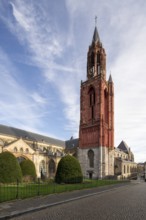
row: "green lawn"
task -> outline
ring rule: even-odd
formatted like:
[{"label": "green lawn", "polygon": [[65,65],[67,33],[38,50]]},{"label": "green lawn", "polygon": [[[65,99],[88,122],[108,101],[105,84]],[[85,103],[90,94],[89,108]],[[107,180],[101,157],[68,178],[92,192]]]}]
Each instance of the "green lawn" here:
[{"label": "green lawn", "polygon": [[0,202],[2,202],[17,199],[22,199],[35,196],[51,194],[55,193],[59,193],[68,191],[79,190],[87,188],[97,187],[107,185],[121,183],[121,181],[111,180],[84,180],[84,182],[79,184],[57,184],[53,182],[47,183],[39,183],[25,184],[13,185],[15,184],[0,185]]}]

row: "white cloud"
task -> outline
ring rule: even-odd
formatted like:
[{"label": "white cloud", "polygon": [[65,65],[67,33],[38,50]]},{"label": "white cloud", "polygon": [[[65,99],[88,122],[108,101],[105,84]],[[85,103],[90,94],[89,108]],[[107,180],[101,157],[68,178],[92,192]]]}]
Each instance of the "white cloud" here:
[{"label": "white cloud", "polygon": [[47,100],[39,94],[35,92],[30,96],[34,99],[35,102],[42,104],[46,104],[47,102]]},{"label": "white cloud", "polygon": [[13,65],[9,59],[9,58],[0,48],[0,73],[1,77],[0,84],[0,103],[1,109],[0,107],[1,122],[8,125],[13,125],[16,127],[22,128],[26,127],[33,130],[36,130],[36,126],[37,128],[40,123],[40,119],[39,118],[44,116],[45,113],[41,114],[40,113],[40,103],[37,102],[44,101],[43,98],[38,95],[36,96],[35,94],[35,101],[33,98],[33,103],[31,97],[29,93],[27,92],[27,88],[20,86],[22,85],[18,83],[18,71]]},{"label": "white cloud", "polygon": [[[64,55],[69,44],[65,45],[64,42],[66,42],[66,36],[68,40],[71,36],[69,32],[64,36],[55,29],[49,20],[49,14],[46,14],[47,17],[44,16],[42,25],[41,15],[36,12],[35,4],[29,4],[23,1],[21,3],[17,0],[11,4],[13,9],[13,15],[17,22],[11,23],[9,21],[9,26],[11,30],[16,36],[22,44],[26,45],[32,56],[31,58],[36,66],[39,66],[42,74],[47,78],[47,80],[54,84],[57,90],[64,105],[63,110],[65,116],[68,121],[68,125],[73,133],[77,133],[79,120],[79,85],[78,87],[78,91],[76,91],[76,86],[75,86],[78,76],[81,71],[76,65],[77,64],[73,65],[74,59],[70,58],[67,63],[63,64],[56,62],[56,59]],[[37,101],[45,101],[38,97],[35,93],[31,96]],[[39,11],[39,5],[37,5]],[[77,75],[75,77],[71,75]]]}]

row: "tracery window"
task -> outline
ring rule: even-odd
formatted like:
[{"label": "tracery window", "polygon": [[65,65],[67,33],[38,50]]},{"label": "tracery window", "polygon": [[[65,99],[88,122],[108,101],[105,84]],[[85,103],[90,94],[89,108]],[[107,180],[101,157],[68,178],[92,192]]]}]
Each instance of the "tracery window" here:
[{"label": "tracery window", "polygon": [[97,64],[100,64],[100,53],[98,51],[97,56]]},{"label": "tracery window", "polygon": [[101,71],[100,64],[100,53],[98,51],[97,56],[97,73],[99,76]]},{"label": "tracery window", "polygon": [[92,52],[91,57],[91,67],[95,66],[94,65],[94,52]]},{"label": "tracery window", "polygon": [[106,88],[104,91],[104,117],[106,124],[108,121],[108,94]]},{"label": "tracery window", "polygon": [[55,163],[53,159],[52,158],[49,162],[49,171],[50,175],[54,174],[55,172],[56,167]]},{"label": "tracery window", "polygon": [[93,168],[94,166],[94,154],[93,150],[89,150],[88,153],[89,163],[89,167]]},{"label": "tracery window", "polygon": [[91,119],[95,119],[94,118],[95,109],[94,111],[95,102],[95,91],[93,87],[91,87],[89,91],[89,100],[91,111]]}]

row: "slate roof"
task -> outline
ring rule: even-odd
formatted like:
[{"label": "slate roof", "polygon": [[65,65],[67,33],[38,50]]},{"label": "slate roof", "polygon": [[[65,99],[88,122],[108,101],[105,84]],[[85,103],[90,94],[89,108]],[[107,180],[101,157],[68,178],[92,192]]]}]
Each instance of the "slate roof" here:
[{"label": "slate roof", "polygon": [[111,74],[110,74],[108,82],[111,83],[113,82]]},{"label": "slate roof", "polygon": [[72,148],[77,148],[79,145],[79,139],[78,138],[76,139],[72,139],[65,141],[66,149],[69,150],[74,149]]},{"label": "slate roof", "polygon": [[96,25],[95,27],[93,37],[92,42],[97,43],[99,41],[100,43],[100,40],[98,32]]},{"label": "slate roof", "polygon": [[65,148],[65,141],[64,141],[57,139],[49,137],[39,134],[34,133],[27,131],[16,128],[11,127],[3,125],[0,125],[0,134],[4,135],[13,136],[13,137],[26,139],[32,141],[40,142],[44,143],[49,144],[60,146]]},{"label": "slate roof", "polygon": [[117,148],[118,148],[123,151],[128,153],[129,152],[129,148],[127,144],[125,143],[127,142],[122,141],[121,142]]}]

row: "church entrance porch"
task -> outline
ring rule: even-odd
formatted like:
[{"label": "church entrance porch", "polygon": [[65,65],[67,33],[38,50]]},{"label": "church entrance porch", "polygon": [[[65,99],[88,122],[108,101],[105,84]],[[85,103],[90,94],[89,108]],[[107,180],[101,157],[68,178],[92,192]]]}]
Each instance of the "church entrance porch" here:
[{"label": "church entrance porch", "polygon": [[89,179],[93,179],[93,175],[94,171],[93,170],[89,170],[88,172],[87,170],[87,174],[89,178]]}]

